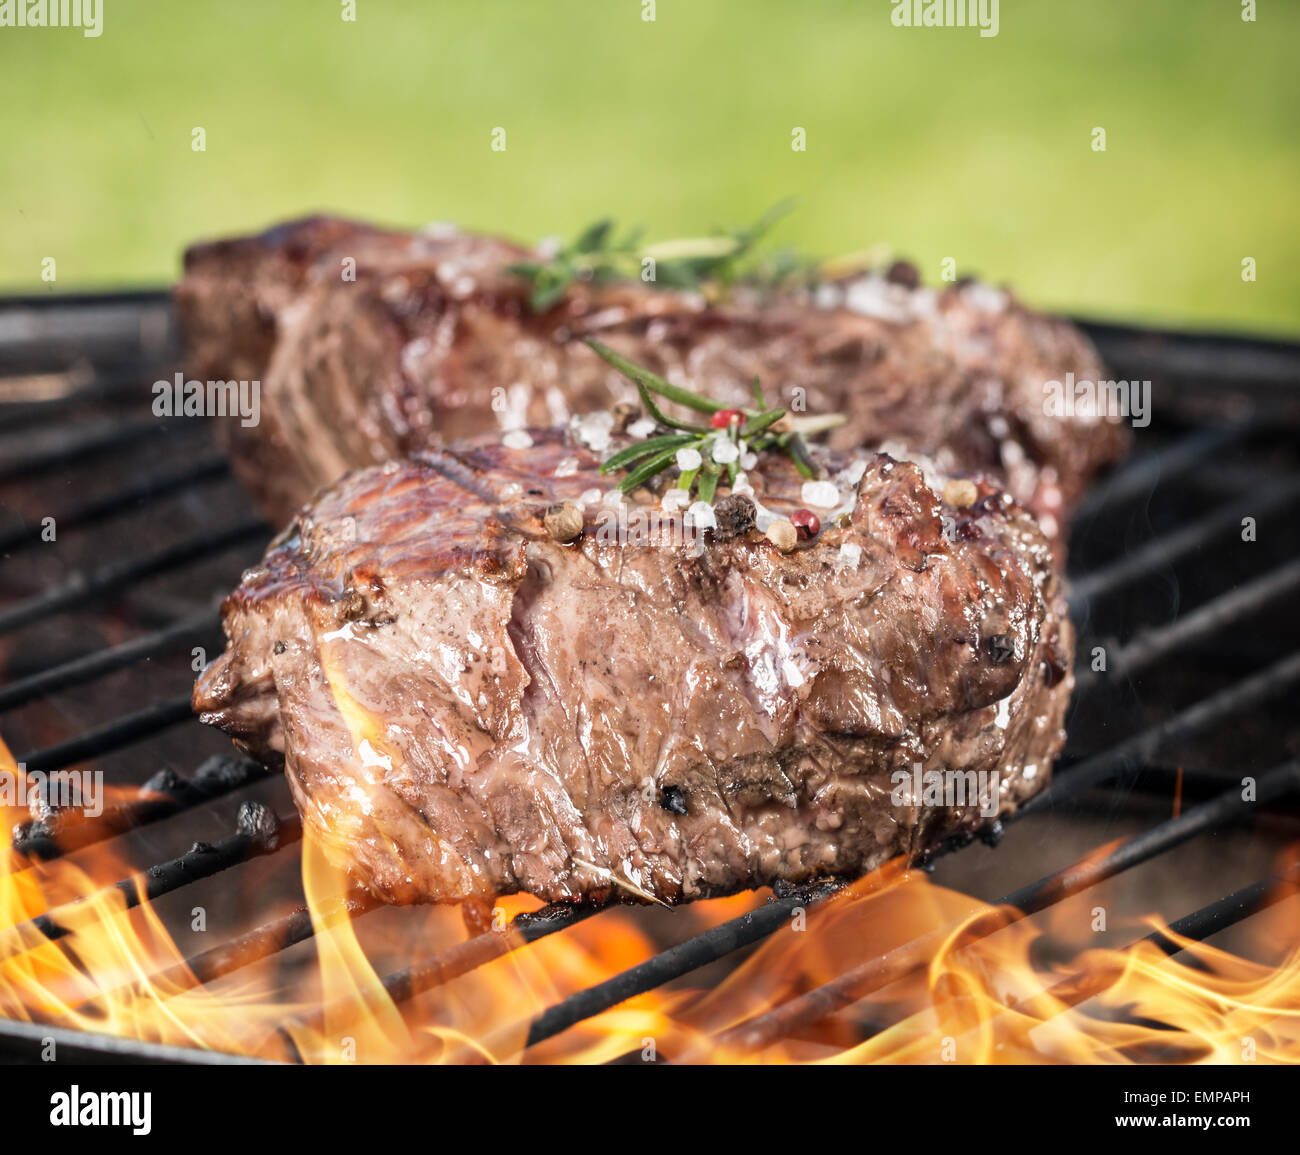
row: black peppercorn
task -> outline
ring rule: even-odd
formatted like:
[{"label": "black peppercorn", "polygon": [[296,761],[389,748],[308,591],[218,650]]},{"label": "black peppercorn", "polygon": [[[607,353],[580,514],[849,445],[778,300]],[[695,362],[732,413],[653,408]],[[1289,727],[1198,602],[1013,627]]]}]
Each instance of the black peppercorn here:
[{"label": "black peppercorn", "polygon": [[920,283],[920,276],[917,267],[909,261],[903,260],[897,260],[891,264],[885,275],[889,282],[903,286],[909,289],[916,289]]},{"label": "black peppercorn", "polygon": [[1003,665],[1013,657],[1015,652],[1013,640],[1008,634],[995,634],[988,638],[986,642],[987,650],[994,665]]},{"label": "black peppercorn", "polygon": [[678,786],[669,785],[662,788],[660,799],[660,804],[663,809],[678,815],[686,815],[688,811],[685,792]]},{"label": "black peppercorn", "polygon": [[756,505],[748,496],[741,494],[734,494],[718,500],[713,507],[716,524],[714,532],[716,538],[723,540],[741,536],[755,527]]}]

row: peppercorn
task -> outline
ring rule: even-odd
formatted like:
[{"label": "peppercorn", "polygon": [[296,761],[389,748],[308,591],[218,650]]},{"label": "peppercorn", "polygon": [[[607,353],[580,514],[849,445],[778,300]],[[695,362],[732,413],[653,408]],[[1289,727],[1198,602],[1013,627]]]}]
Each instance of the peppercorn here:
[{"label": "peppercorn", "polygon": [[796,530],[800,540],[807,541],[817,536],[821,528],[819,518],[809,510],[800,508],[794,511],[789,520]]},{"label": "peppercorn", "polygon": [[916,266],[907,260],[897,260],[891,264],[885,275],[887,281],[911,289],[916,289],[920,284],[920,275]]},{"label": "peppercorn", "polygon": [[942,495],[944,502],[956,508],[966,508],[973,504],[978,498],[978,489],[972,481],[964,479],[954,479],[946,482],[943,488]]},{"label": "peppercorn", "polygon": [[619,402],[613,407],[614,427],[620,432],[625,432],[628,426],[640,418],[641,410],[639,406],[630,402]]},{"label": "peppercorn", "polygon": [[561,542],[570,542],[582,534],[584,523],[583,512],[572,500],[550,505],[547,509],[544,518],[545,530],[555,540]]},{"label": "peppercorn", "polygon": [[680,786],[669,785],[662,788],[660,799],[660,806],[665,810],[678,815],[685,815],[689,813],[685,792]]},{"label": "peppercorn", "polygon": [[798,532],[793,524],[789,520],[783,519],[775,519],[769,524],[766,534],[769,541],[782,553],[790,553],[795,547],[798,540]]},{"label": "peppercorn", "polygon": [[1007,663],[1015,654],[1014,642],[1008,634],[995,634],[988,638],[985,643],[992,661],[994,665],[1002,665]]},{"label": "peppercorn", "polygon": [[745,417],[744,411],[733,408],[726,408],[713,413],[710,418],[710,426],[715,429],[725,429],[734,424],[744,423]]},{"label": "peppercorn", "polygon": [[716,524],[714,531],[716,539],[725,540],[741,536],[754,527],[756,514],[756,506],[752,499],[743,494],[734,494],[717,500],[713,507]]}]

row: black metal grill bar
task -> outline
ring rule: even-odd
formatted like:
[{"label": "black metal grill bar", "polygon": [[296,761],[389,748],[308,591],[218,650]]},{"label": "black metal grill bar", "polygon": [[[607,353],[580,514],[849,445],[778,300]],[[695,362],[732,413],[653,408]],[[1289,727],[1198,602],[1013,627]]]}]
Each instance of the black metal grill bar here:
[{"label": "black metal grill bar", "polygon": [[176,429],[171,424],[156,420],[126,424],[116,423],[108,428],[97,427],[78,437],[64,441],[56,446],[35,451],[25,456],[11,459],[0,468],[0,482],[18,479],[27,480],[37,475],[65,466],[79,464],[93,457],[127,448],[144,439],[168,433],[174,436],[192,436],[202,432],[202,422],[190,422]]},{"label": "black metal grill bar", "polygon": [[[479,934],[417,965],[384,976],[380,981],[395,1003],[405,1002],[551,934],[567,929],[610,908],[591,905],[552,904],[537,911],[518,914],[504,930]],[[353,1001],[341,1001],[294,1018],[279,1029],[284,1041],[297,1053],[292,1037],[295,1030],[319,1032],[326,1021],[339,1022],[359,1009]],[[313,933],[308,922],[303,939]]]},{"label": "black metal grill bar", "polygon": [[[1171,925],[1170,929],[1184,938],[1200,941],[1294,894],[1286,888],[1294,879],[1294,871],[1285,872],[1256,883],[1188,915]],[[1001,1013],[1015,1013],[1033,1002],[1051,1001],[1053,1011],[1043,1019],[1048,1021],[1106,992],[1111,984],[1110,973],[1084,970],[1074,973],[1033,994],[1009,1001]],[[1129,944],[1124,950],[1131,952],[1144,944],[1150,944],[1172,958],[1184,949],[1184,944],[1162,931],[1155,931]],[[863,1041],[880,1032],[873,1026],[864,1033]]]},{"label": "black metal grill bar", "polygon": [[[188,959],[150,979],[151,988],[177,992],[210,983],[313,937],[317,929],[309,909],[300,907],[286,915]],[[355,919],[386,904],[362,890],[354,890],[319,914],[320,921],[327,926],[344,919]]]},{"label": "black metal grill bar", "polygon": [[[1183,917],[1170,925],[1170,930],[1185,939],[1200,941],[1294,895],[1296,874],[1293,868],[1268,879],[1264,879]],[[1047,1021],[1105,992],[1110,985],[1108,973],[1081,971],[1059,980],[1047,988],[1024,998],[1013,999],[1006,1005],[1005,1012],[1014,1013],[1032,1002],[1050,999],[1055,1005]],[[1185,949],[1184,944],[1165,932],[1157,930],[1136,940],[1125,949],[1130,953],[1142,944],[1150,944],[1172,958]],[[865,1034],[866,1039],[879,1032],[873,1029]]]},{"label": "black metal grill bar", "polygon": [[1188,841],[1195,836],[1239,819],[1254,807],[1268,804],[1300,791],[1300,760],[1291,760],[1255,777],[1254,797],[1248,802],[1243,796],[1243,785],[1239,783],[1206,802],[1190,808],[1177,817],[1169,819],[1126,841],[1102,858],[1086,857],[1073,865],[1019,889],[998,900],[998,905],[1012,906],[1026,914],[1034,913]]},{"label": "black metal grill bar", "polygon": [[1109,564],[1073,580],[1068,591],[1071,614],[1080,621],[1089,603],[1140,577],[1148,576],[1199,548],[1211,545],[1217,537],[1240,527],[1241,519],[1246,516],[1263,517],[1283,509],[1300,499],[1300,477],[1292,476],[1270,489],[1227,503],[1179,530],[1160,536]]},{"label": "black metal grill bar", "polygon": [[[221,457],[208,457],[164,474],[151,477],[109,496],[96,499],[54,516],[59,530],[86,525],[117,514],[130,512],[136,503],[174,494],[229,476],[229,464]],[[0,553],[8,553],[20,547],[39,543],[41,539],[41,526],[19,526],[0,536]]]},{"label": "black metal grill bar", "polygon": [[1209,381],[1216,394],[1241,387],[1256,396],[1265,386],[1276,385],[1284,395],[1294,396],[1294,385],[1300,378],[1300,349],[1294,342],[1278,338],[1148,329],[1076,317],[1076,322],[1095,343],[1106,362],[1123,366],[1126,377],[1153,377],[1177,381],[1181,387]]},{"label": "black metal grill bar", "polygon": [[534,912],[521,913],[512,920],[506,932],[492,931],[480,934],[430,959],[386,976],[382,980],[386,990],[396,1002],[406,1001],[508,953],[520,945],[531,944],[555,932],[567,929],[609,908],[592,905],[552,904]]},{"label": "black metal grill bar", "polygon": [[1076,523],[1095,516],[1108,506],[1135,498],[1153,490],[1159,483],[1181,474],[1229,446],[1244,440],[1253,429],[1251,422],[1240,422],[1233,425],[1197,431],[1158,451],[1144,455],[1119,468],[1089,490],[1078,503],[1072,514],[1072,521]]},{"label": "black metal grill bar", "polygon": [[[1006,926],[1007,917],[1016,922],[1138,865],[1224,823],[1239,820],[1255,806],[1281,798],[1300,787],[1300,764],[1293,760],[1259,777],[1256,802],[1244,802],[1239,786],[1131,838],[1103,857],[1087,856],[1065,868],[1017,890],[989,905],[999,909],[999,917],[982,930],[974,925],[965,930],[967,941],[976,941]],[[815,1023],[888,984],[928,964],[931,954],[957,929],[956,924],[940,927],[850,970],[827,983],[732,1028],[717,1040],[723,1045],[747,1051],[762,1049],[797,1029]]]},{"label": "black metal grill bar", "polygon": [[142,660],[183,646],[187,643],[217,635],[220,629],[220,614],[214,610],[206,610],[180,620],[165,628],[136,638],[116,646],[107,647],[47,669],[0,688],[0,712],[6,711],[53,692],[90,681]]},{"label": "black metal grill bar", "polygon": [[[260,927],[140,980],[136,980],[111,991],[101,992],[74,1009],[86,1014],[106,1002],[113,1003],[123,998],[154,997],[167,998],[208,984],[311,938],[317,930],[308,908],[301,907]],[[320,922],[328,926],[345,919],[355,919],[385,904],[362,890],[353,890],[317,914]]]},{"label": "black metal grill bar", "polygon": [[[141,397],[141,387],[137,378],[114,380],[106,379],[101,383],[76,388],[62,396],[31,401],[2,403],[5,433],[25,427],[45,425],[64,419],[69,409],[99,405],[110,406]],[[13,384],[13,377],[0,377],[0,393]],[[41,376],[68,381],[68,374],[48,374]]]},{"label": "black metal grill bar", "polygon": [[1012,820],[1049,808],[1087,789],[1104,783],[1135,764],[1151,759],[1162,745],[1189,737],[1279,695],[1300,678],[1300,653],[1295,653],[1199,702],[1159,724],[1141,731],[1113,747],[1085,759],[1058,777],[1045,789],[1031,798],[1007,819]]},{"label": "black metal grill bar", "polygon": [[0,402],[3,406],[7,425],[10,414],[21,420],[29,413],[46,411],[92,386],[96,375],[90,364],[83,358],[66,367],[48,370],[24,371],[11,369],[0,373]]},{"label": "black metal grill bar", "polygon": [[31,752],[18,760],[29,772],[50,772],[119,748],[193,717],[189,695],[158,701],[138,711],[118,717],[103,725],[60,743]]},{"label": "black metal grill bar", "polygon": [[[1300,587],[1300,560],[1293,561],[1219,597],[1165,626],[1140,631],[1135,637],[1109,655],[1106,680],[1137,673],[1184,646],[1202,641],[1268,604],[1275,599]],[[1080,690],[1090,688],[1102,679],[1102,675],[1087,665],[1075,670],[1076,686]]]},{"label": "black metal grill bar", "polygon": [[[1296,884],[1300,879],[1300,868],[1293,866],[1271,877],[1252,884],[1218,900],[1170,924],[1170,929],[1184,938],[1200,941],[1296,894]],[[1147,936],[1147,940],[1157,945],[1168,954],[1174,955],[1183,949],[1182,944],[1158,931]]]},{"label": "black metal grill bar", "polygon": [[[196,842],[191,850],[181,856],[153,866],[143,875],[122,880],[103,889],[102,895],[117,890],[124,898],[128,909],[139,906],[143,889],[145,899],[150,902],[185,886],[256,858],[272,854],[299,841],[303,835],[301,821],[297,814],[281,820],[259,803],[244,801],[239,810],[236,833],[214,844]],[[86,896],[0,930],[0,957],[11,957],[38,947],[43,941],[60,939],[75,932],[76,912],[85,908],[92,896]]]},{"label": "black metal grill bar", "polygon": [[[212,1066],[268,1065],[266,1061],[224,1052],[150,1042],[123,1036],[84,1031],[43,1023],[29,1023],[0,1019],[0,1038],[6,1042],[11,1053],[17,1049],[21,1062],[39,1063],[48,1055],[50,1042],[54,1042],[60,1062],[64,1064],[101,1064],[109,1062],[124,1064],[180,1064]],[[15,1041],[21,1045],[17,1048],[12,1045]]]},{"label": "black metal grill bar", "polygon": [[534,1020],[528,1031],[526,1046],[533,1046],[622,1002],[653,989],[767,937],[788,921],[795,910],[813,905],[838,891],[843,886],[840,882],[822,881],[773,900],[763,906],[712,928],[592,987],[580,991],[549,1008]]},{"label": "black metal grill bar", "polygon": [[166,768],[156,774],[140,787],[136,798],[111,804],[101,815],[91,819],[77,811],[54,808],[42,818],[28,820],[15,827],[10,854],[10,871],[17,871],[29,867],[34,859],[48,861],[147,824],[160,821],[248,786],[270,776],[271,772],[255,759],[216,755],[202,763],[190,778],[184,780]]},{"label": "black metal grill bar", "polygon": [[169,570],[181,567],[222,552],[247,541],[265,537],[269,529],[260,518],[246,518],[233,525],[201,533],[142,557],[101,567],[86,576],[80,576],[0,612],[0,634],[8,633],[39,620]]}]

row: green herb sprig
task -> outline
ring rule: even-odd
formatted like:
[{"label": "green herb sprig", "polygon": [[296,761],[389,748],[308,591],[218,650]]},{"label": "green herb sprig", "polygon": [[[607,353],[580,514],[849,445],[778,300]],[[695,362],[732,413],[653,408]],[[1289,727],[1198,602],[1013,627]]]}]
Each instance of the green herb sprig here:
[{"label": "green herb sprig", "polygon": [[509,271],[531,283],[530,307],[538,313],[555,304],[575,281],[599,283],[640,277],[643,260],[655,260],[655,286],[674,289],[700,289],[710,285],[728,286],[740,276],[744,261],[764,235],[795,206],[789,199],[772,207],[752,224],[711,236],[642,244],[642,230],[633,230],[618,239],[612,219],[603,219],[592,224],[547,260],[520,261],[510,266]]},{"label": "green herb sprig", "polygon": [[661,427],[676,431],[650,437],[619,450],[602,464],[601,473],[628,471],[617,488],[626,493],[648,483],[674,464],[680,450],[695,449],[701,456],[701,466],[681,473],[676,486],[710,503],[724,477],[728,486],[735,486],[740,469],[738,462],[720,463],[713,461],[712,448],[719,438],[729,438],[738,448],[742,440],[754,454],[776,450],[787,454],[802,477],[814,479],[819,473],[809,454],[803,436],[837,427],[845,420],[840,414],[817,418],[804,418],[789,414],[785,408],[768,406],[758,378],[753,381],[755,408],[738,410],[744,418],[717,429],[667,415],[654,398],[658,397],[707,416],[732,408],[672,383],[592,338],[586,342],[598,355],[635,384],[647,414]]}]

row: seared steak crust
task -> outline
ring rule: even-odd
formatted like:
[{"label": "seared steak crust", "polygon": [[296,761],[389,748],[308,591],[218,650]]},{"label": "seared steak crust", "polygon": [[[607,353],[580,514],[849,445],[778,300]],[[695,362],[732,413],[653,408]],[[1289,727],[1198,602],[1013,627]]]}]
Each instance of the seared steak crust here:
[{"label": "seared steak crust", "polygon": [[257,235],[191,247],[175,297],[190,350],[190,372],[203,379],[261,379],[261,424],[221,423],[235,469],[269,518],[282,525],[314,492],[346,471],[501,427],[549,425],[632,396],[631,388],[580,341],[594,335],[635,361],[727,403],[747,404],[756,374],[773,397],[813,413],[843,412],[850,420],[831,437],[835,447],[853,448],[897,442],[952,469],[991,472],[1054,533],[1094,473],[1125,450],[1125,429],[1113,421],[1092,417],[1063,418],[1044,414],[1044,383],[1066,376],[1095,380],[1104,372],[1090,343],[1072,325],[1031,312],[1004,291],[969,283],[936,292],[870,275],[803,293],[765,296],[744,290],[714,306],[696,294],[661,290],[639,283],[573,287],[553,308],[537,315],[528,308],[529,287],[508,266],[533,254],[508,242],[441,229],[412,234],[327,218],[310,218]]},{"label": "seared steak crust", "polygon": [[[549,901],[657,898],[669,904],[771,883],[864,872],[897,855],[912,856],[989,821],[972,789],[964,804],[915,796],[911,770],[995,772],[991,807],[1005,813],[1044,784],[1061,743],[1072,642],[1045,536],[1023,508],[982,480],[973,506],[946,506],[916,465],[882,455],[823,455],[832,475],[849,479],[849,514],[788,555],[755,530],[722,541],[712,532],[680,545],[684,515],[633,502],[623,509],[623,526],[654,509],[664,544],[617,539],[599,461],[561,432],[533,433],[534,447],[518,451],[482,441],[352,473],[306,508],[224,604],[228,650],[200,676],[194,708],[263,759],[283,759],[298,808],[333,859],[390,902],[452,901],[526,891]],[[800,479],[781,457],[750,471],[757,501],[778,514],[800,504]],[[571,545],[554,541],[543,526],[547,505],[568,499],[585,505],[585,532]]]}]

